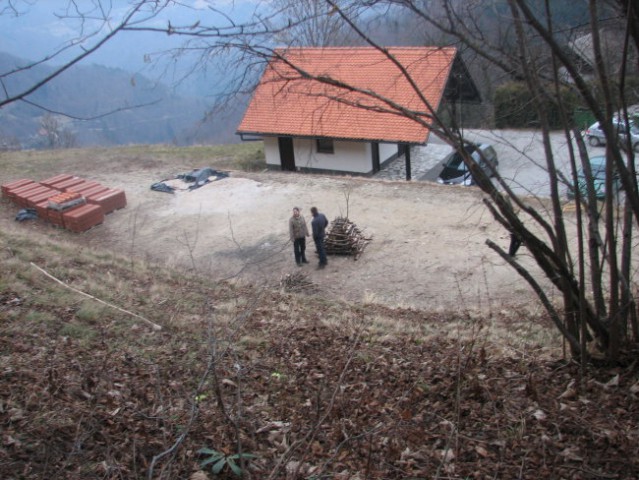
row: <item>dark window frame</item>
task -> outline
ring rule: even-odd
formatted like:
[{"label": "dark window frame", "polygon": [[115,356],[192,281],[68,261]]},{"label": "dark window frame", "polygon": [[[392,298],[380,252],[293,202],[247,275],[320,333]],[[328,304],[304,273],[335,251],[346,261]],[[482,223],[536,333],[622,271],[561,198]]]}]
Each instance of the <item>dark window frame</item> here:
[{"label": "dark window frame", "polygon": [[333,139],[329,138],[316,138],[316,148],[318,153],[329,154],[334,154],[334,143]]}]

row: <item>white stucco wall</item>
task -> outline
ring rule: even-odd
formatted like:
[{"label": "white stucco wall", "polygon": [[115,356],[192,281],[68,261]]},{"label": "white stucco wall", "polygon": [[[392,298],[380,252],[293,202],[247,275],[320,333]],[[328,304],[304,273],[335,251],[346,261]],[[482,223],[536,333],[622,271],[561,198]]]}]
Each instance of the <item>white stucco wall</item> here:
[{"label": "white stucco wall", "polygon": [[320,153],[316,152],[316,141],[313,139],[295,139],[294,142],[296,166],[307,168],[344,171],[360,173],[369,173],[372,169],[372,161],[366,143],[360,142],[354,142],[334,141],[334,153],[330,154]]},{"label": "white stucco wall", "polygon": [[[312,139],[296,139],[293,142],[296,167],[350,172],[366,174],[372,172],[372,147],[370,143],[360,142],[334,141],[334,154],[317,153],[316,148],[316,141]],[[267,165],[279,167],[281,164],[278,146],[278,139],[273,137],[265,137],[264,142],[264,150]],[[380,162],[384,162],[389,157],[397,152],[397,144],[380,144]]]},{"label": "white stucco wall", "polygon": [[380,158],[380,163],[382,163],[393,155],[396,155],[398,151],[398,144],[379,144]]},{"label": "white stucco wall", "polygon": [[278,146],[278,139],[273,137],[266,137],[263,139],[264,145],[265,158],[267,165],[281,166],[281,164]]}]

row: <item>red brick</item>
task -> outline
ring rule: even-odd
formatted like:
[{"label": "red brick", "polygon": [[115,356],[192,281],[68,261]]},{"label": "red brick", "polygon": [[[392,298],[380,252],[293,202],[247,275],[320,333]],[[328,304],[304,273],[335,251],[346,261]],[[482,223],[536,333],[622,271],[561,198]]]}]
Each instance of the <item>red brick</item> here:
[{"label": "red brick", "polygon": [[127,203],[126,200],[126,196],[124,190],[118,189],[109,189],[107,191],[93,195],[87,196],[87,203],[96,204],[101,206],[105,214],[108,214],[114,211],[125,207]]},{"label": "red brick", "polygon": [[82,178],[78,177],[71,177],[73,178],[69,179],[53,184],[52,187],[62,191],[66,191],[68,188],[82,183],[86,181]]},{"label": "red brick", "polygon": [[8,190],[7,197],[15,202],[17,195],[22,194],[28,191],[33,189],[42,187],[40,183],[32,182],[34,183],[24,185],[16,188]]},{"label": "red brick", "polygon": [[49,199],[49,208],[60,211],[63,211],[71,207],[77,206],[86,203],[86,202],[82,195],[76,192],[62,192],[54,196]]},{"label": "red brick", "polygon": [[46,191],[39,193],[31,195],[31,194],[25,197],[26,206],[34,209],[36,204],[47,200],[53,196],[59,193],[59,191],[54,189],[48,188]]},{"label": "red brick", "polygon": [[47,217],[48,221],[54,225],[59,227],[64,228],[64,222],[63,213],[60,211],[55,210],[50,208],[47,208]]},{"label": "red brick", "polygon": [[48,201],[46,200],[36,204],[35,207],[38,217],[46,221],[49,221],[48,212]]},{"label": "red brick", "polygon": [[[81,192],[101,185],[99,182],[86,180],[84,182],[67,188],[66,191],[71,192],[83,193]],[[108,187],[103,187],[106,188]]]},{"label": "red brick", "polygon": [[73,175],[67,174],[59,174],[52,177],[46,179],[40,182],[42,184],[53,188],[54,184],[62,182],[70,179],[73,178]]},{"label": "red brick", "polygon": [[28,179],[20,179],[2,185],[0,188],[4,196],[8,196],[8,192],[27,185],[37,183],[32,180]]},{"label": "red brick", "polygon": [[108,187],[104,186],[100,185],[102,186],[98,186],[79,192],[81,195],[85,197],[92,196],[103,193],[109,190],[112,190]]},{"label": "red brick", "polygon": [[28,197],[37,195],[38,194],[43,193],[50,190],[49,188],[38,184],[38,186],[25,190],[19,190],[15,192],[14,202],[21,206],[26,207],[28,206],[27,199]]},{"label": "red brick", "polygon": [[79,207],[63,213],[64,224],[65,228],[74,232],[82,232],[104,222],[104,214],[101,207],[99,205],[91,204],[86,204]]},{"label": "red brick", "polygon": [[61,192],[53,198],[52,197],[52,202],[57,203],[62,203],[66,201],[76,199],[81,197],[81,195],[77,192],[68,192],[64,191],[66,192]]}]

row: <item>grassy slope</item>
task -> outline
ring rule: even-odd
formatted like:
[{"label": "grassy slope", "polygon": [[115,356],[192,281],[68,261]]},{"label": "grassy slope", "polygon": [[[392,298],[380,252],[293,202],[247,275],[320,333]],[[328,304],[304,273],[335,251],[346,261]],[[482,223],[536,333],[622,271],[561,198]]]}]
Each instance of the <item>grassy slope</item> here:
[{"label": "grassy slope", "polygon": [[[568,387],[579,368],[547,359],[544,330],[508,311],[483,318],[463,318],[381,306],[346,304],[322,297],[293,294],[278,288],[258,290],[246,283],[212,284],[206,279],[51,239],[27,225],[15,232],[0,231],[0,423],[3,427],[0,454],[1,478],[146,478],[151,468],[155,478],[186,478],[198,471],[198,448],[211,447],[230,454],[242,451],[258,455],[247,471],[250,478],[296,478],[293,473],[299,466],[298,478],[569,478],[594,478],[596,472],[620,479],[639,476],[636,430],[639,410],[630,389],[638,376],[633,367],[592,373],[579,392]],[[201,155],[208,165],[226,169],[234,165],[232,158],[253,158],[255,150],[237,153],[241,146],[218,151],[220,160],[211,164],[211,150],[140,147],[103,151],[19,152],[0,159],[3,177],[47,176],[91,158],[98,168],[168,162],[177,155]],[[140,318],[90,299],[52,280],[32,265],[39,266],[69,286],[163,326],[156,332]],[[619,384],[604,386],[613,377]]]},{"label": "grassy slope", "polygon": [[11,152],[0,152],[0,184],[12,179],[25,178],[42,179],[61,172],[83,171],[89,168],[108,171],[130,171],[142,168],[160,168],[173,166],[178,159],[184,159],[194,166],[211,166],[219,169],[257,167],[264,165],[261,142],[248,142],[239,144],[227,145],[183,147],[175,147],[164,145],[137,146],[87,149],[49,150],[35,150]]}]

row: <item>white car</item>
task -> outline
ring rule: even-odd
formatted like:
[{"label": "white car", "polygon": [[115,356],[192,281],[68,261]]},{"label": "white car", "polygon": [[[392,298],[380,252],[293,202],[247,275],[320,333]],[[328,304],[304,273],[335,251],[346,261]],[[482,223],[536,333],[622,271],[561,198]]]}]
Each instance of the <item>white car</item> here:
[{"label": "white car", "polygon": [[[601,146],[605,145],[606,141],[604,133],[598,121],[596,122],[589,127],[584,133],[589,145],[594,146]],[[634,152],[639,153],[639,127],[635,124],[631,122],[630,131],[631,142]],[[625,123],[618,120],[613,119],[613,127],[617,128],[620,142],[626,143],[626,130]]]}]

